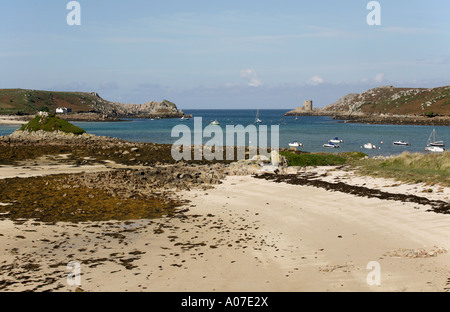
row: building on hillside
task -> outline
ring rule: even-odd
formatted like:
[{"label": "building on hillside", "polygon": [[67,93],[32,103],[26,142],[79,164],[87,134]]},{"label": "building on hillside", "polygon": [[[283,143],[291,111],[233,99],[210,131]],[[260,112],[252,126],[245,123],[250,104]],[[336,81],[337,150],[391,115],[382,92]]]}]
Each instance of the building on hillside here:
[{"label": "building on hillside", "polygon": [[70,108],[63,107],[59,107],[56,109],[56,113],[59,114],[66,114],[72,112],[72,109]]}]

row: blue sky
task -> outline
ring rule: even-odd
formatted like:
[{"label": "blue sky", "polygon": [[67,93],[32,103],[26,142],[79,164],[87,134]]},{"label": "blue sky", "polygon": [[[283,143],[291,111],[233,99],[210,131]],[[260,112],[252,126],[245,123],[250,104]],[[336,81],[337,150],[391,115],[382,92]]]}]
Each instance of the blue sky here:
[{"label": "blue sky", "polygon": [[369,12],[366,0],[260,1],[143,1],[79,0],[81,7],[81,26],[69,26],[66,21],[68,1],[62,0],[0,0],[0,10],[3,14],[0,23],[0,88],[16,88],[64,91],[96,91],[107,100],[137,103],[166,99],[173,101],[181,108],[290,108],[301,105],[304,99],[313,99],[315,106],[322,107],[351,92],[362,92],[370,88],[385,85],[412,87],[436,87],[450,84],[450,1],[381,0],[381,26],[368,26],[366,19]]}]

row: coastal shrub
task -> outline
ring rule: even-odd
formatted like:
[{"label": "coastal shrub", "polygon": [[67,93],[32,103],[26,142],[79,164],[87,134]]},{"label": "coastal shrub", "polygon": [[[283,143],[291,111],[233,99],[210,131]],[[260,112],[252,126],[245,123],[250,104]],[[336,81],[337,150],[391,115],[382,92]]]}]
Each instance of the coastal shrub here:
[{"label": "coastal shrub", "polygon": [[33,118],[30,122],[22,126],[19,130],[25,131],[32,132],[41,130],[50,132],[57,131],[61,131],[67,133],[72,133],[78,135],[85,133],[85,130],[74,125],[65,120],[59,118],[52,114],[48,116],[37,116]]},{"label": "coastal shrub", "polygon": [[344,158],[348,161],[357,160],[367,157],[368,157],[368,155],[362,152],[346,152],[342,153],[339,153],[338,155]]},{"label": "coastal shrub", "polygon": [[342,165],[362,158],[367,157],[367,154],[360,152],[346,152],[337,154],[331,153],[303,153],[299,154],[294,152],[286,151],[279,153],[286,158],[289,166],[325,166]]},{"label": "coastal shrub", "polygon": [[290,152],[281,152],[280,154],[286,158],[289,166],[318,166],[337,165],[341,165],[347,163],[345,158],[335,154],[318,153],[316,154],[298,154]]}]

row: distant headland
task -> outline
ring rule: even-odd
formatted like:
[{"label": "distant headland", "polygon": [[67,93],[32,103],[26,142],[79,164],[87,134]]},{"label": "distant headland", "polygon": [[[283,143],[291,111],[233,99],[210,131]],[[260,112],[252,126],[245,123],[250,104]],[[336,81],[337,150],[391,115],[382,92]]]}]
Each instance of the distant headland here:
[{"label": "distant headland", "polygon": [[189,115],[185,115],[183,111],[177,108],[176,104],[166,100],[160,102],[152,101],[142,104],[121,103],[109,101],[104,99],[96,92],[62,92],[19,89],[0,89],[0,115],[17,115],[29,119],[41,111],[58,114],[62,119],[73,121],[108,121],[119,120],[122,118],[171,118],[192,117]]},{"label": "distant headland", "polygon": [[379,124],[407,124],[430,125],[443,125],[450,126],[450,86],[434,88],[397,88],[393,86],[384,86],[369,90],[360,94],[354,93],[343,96],[338,101],[323,108],[314,108],[311,100],[305,101],[302,107],[298,107],[286,113],[285,116],[331,116],[335,119],[347,122],[372,123]]}]

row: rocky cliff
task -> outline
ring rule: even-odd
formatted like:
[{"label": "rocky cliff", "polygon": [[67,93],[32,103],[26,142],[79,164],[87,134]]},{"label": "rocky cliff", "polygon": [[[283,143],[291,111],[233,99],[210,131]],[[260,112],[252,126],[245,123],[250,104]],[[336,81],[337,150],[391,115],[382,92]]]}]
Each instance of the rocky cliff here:
[{"label": "rocky cliff", "polygon": [[142,104],[132,104],[112,103],[109,108],[109,112],[107,113],[115,114],[122,117],[126,117],[159,116],[183,116],[183,111],[178,109],[175,104],[167,100],[163,100],[162,102],[157,102],[153,101]]}]

